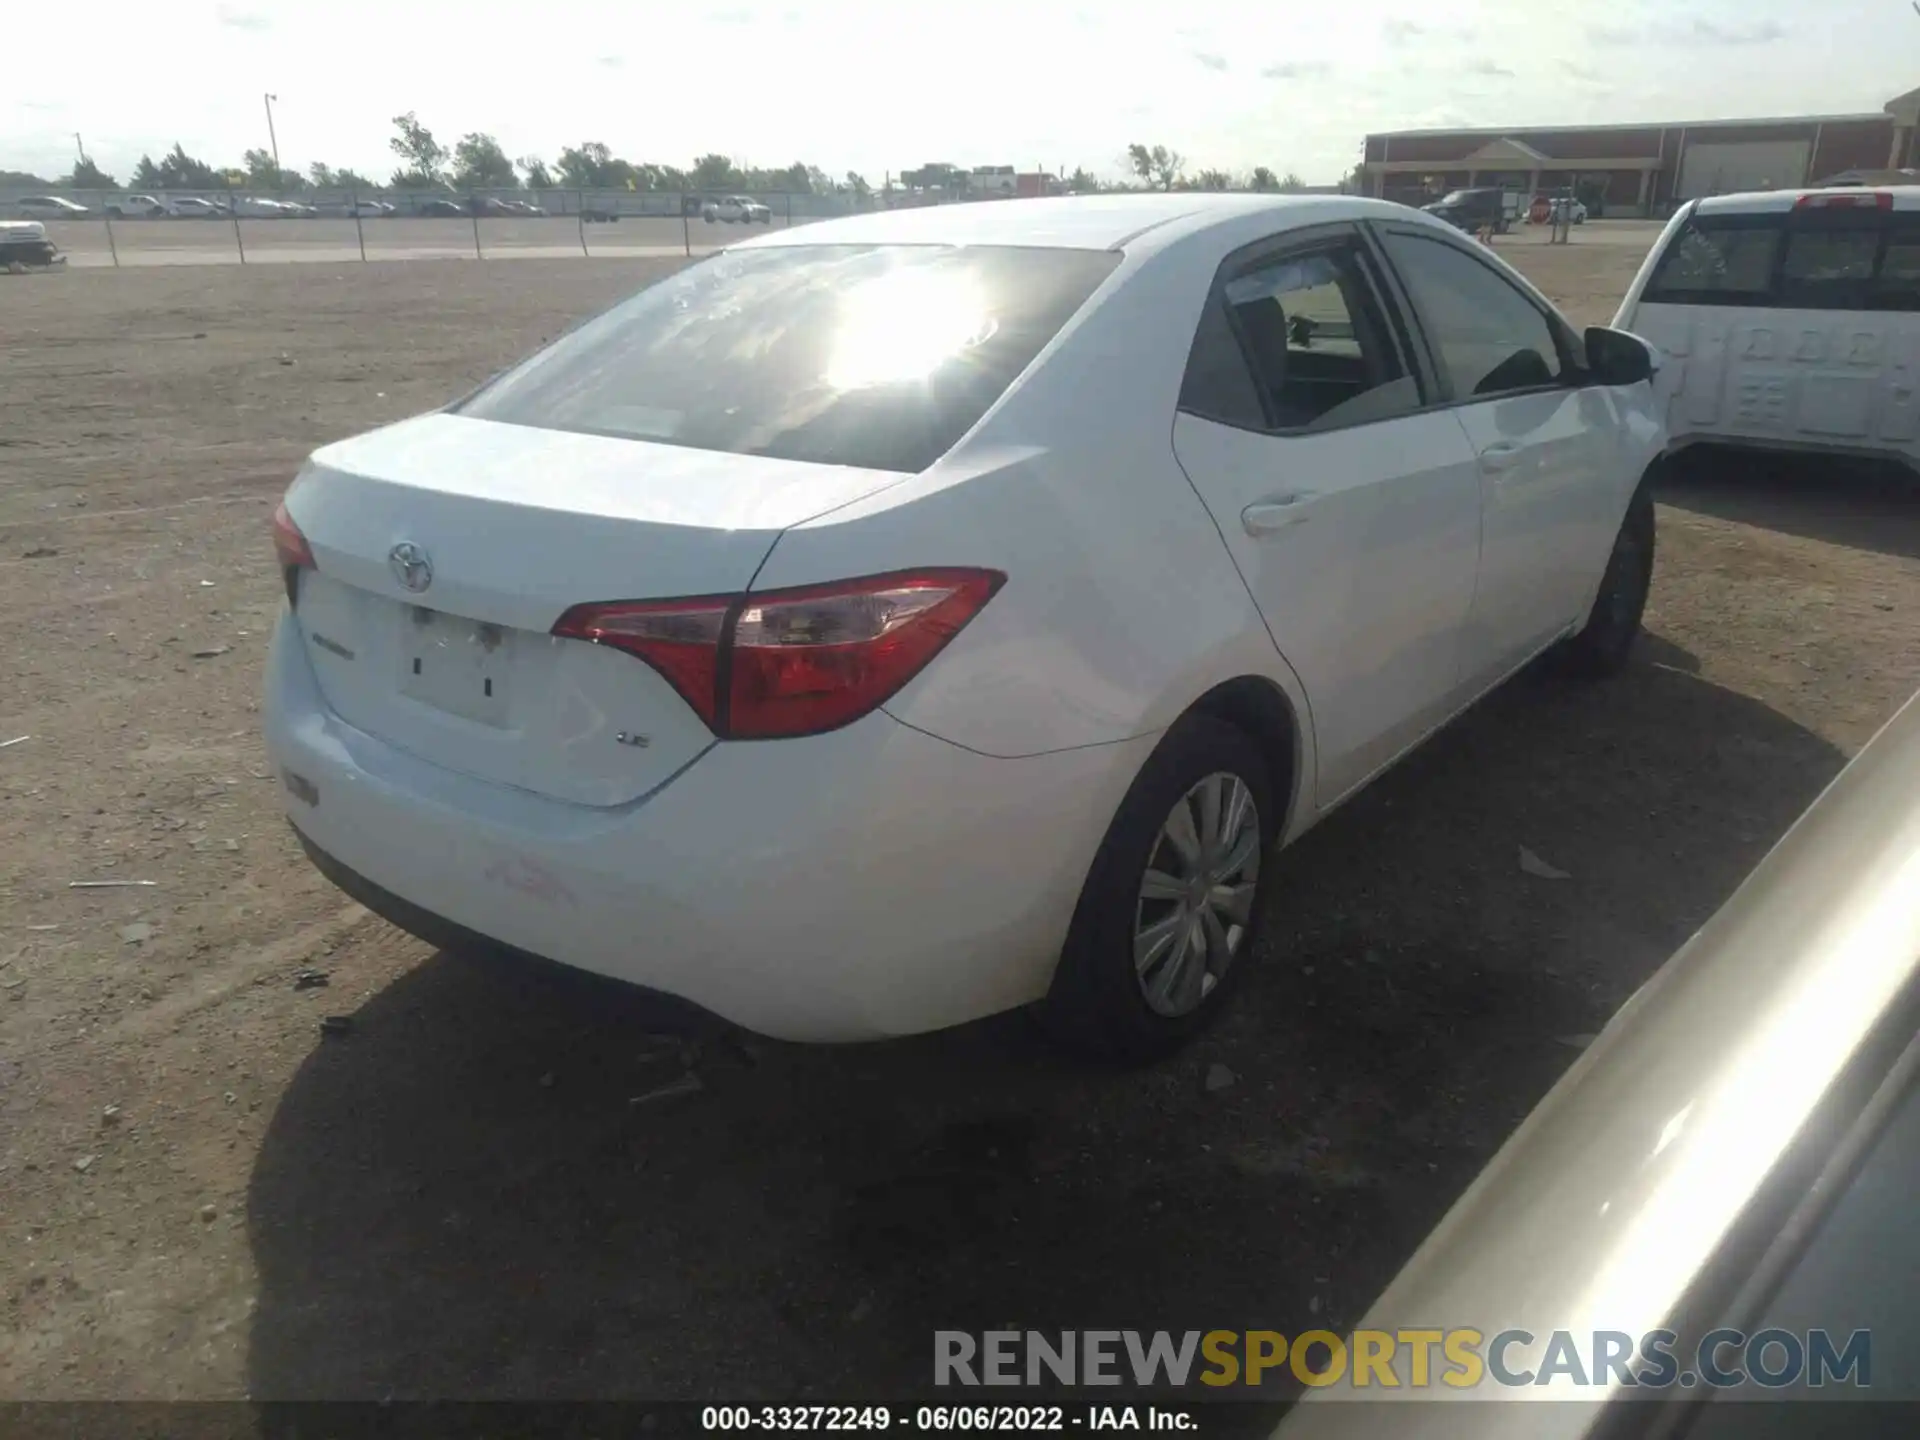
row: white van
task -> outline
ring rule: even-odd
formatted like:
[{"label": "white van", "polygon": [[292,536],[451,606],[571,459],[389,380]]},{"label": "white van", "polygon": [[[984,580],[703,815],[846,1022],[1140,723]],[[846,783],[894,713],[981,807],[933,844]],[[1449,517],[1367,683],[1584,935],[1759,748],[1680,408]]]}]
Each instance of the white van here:
[{"label": "white van", "polygon": [[1674,449],[1704,440],[1749,447],[1896,458],[1920,470],[1920,187],[1786,191],[1722,196],[1689,202],[1669,223],[1627,293],[1613,323],[1651,342],[1666,359],[1658,378]]}]

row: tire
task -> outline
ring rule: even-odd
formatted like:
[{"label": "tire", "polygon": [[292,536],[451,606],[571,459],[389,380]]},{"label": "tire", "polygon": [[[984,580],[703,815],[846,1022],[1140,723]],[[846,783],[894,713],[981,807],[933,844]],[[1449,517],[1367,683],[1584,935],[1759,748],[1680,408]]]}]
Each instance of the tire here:
[{"label": "tire", "polygon": [[1630,503],[1617,536],[1591,612],[1583,629],[1564,644],[1563,656],[1566,669],[1583,678],[1604,678],[1617,673],[1625,666],[1639,632],[1651,584],[1656,545],[1656,524],[1650,483],[1643,481]]},{"label": "tire", "polygon": [[[1261,748],[1242,730],[1207,715],[1188,715],[1164,736],[1128,791],[1090,867],[1049,993],[1038,1012],[1043,1026],[1059,1044],[1084,1056],[1126,1063],[1143,1063],[1171,1054],[1204,1030],[1227,1004],[1257,942],[1262,889],[1280,822],[1269,767]],[[1240,920],[1237,926],[1217,911],[1211,930],[1203,919],[1195,922],[1220,948],[1205,956],[1182,943],[1181,918],[1190,913],[1187,898],[1142,897],[1148,871],[1180,878],[1188,868],[1165,833],[1180,805],[1195,829],[1204,833],[1206,816],[1196,792],[1211,783],[1219,800],[1244,791],[1255,813],[1229,850],[1236,853],[1251,840],[1250,860],[1227,874],[1242,895],[1230,907]],[[1159,938],[1158,957],[1143,976],[1135,966],[1137,931],[1159,923],[1172,927]]]}]

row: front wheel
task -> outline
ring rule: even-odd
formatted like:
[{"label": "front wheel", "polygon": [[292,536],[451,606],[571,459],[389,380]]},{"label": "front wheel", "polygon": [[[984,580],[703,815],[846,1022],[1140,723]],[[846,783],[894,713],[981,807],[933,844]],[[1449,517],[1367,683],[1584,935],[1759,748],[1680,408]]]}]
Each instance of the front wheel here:
[{"label": "front wheel", "polygon": [[1225,1005],[1255,945],[1264,858],[1278,831],[1278,815],[1266,756],[1246,733],[1208,715],[1189,715],[1168,732],[1134,781],[1092,863],[1041,1017],[1058,1041],[1082,1053],[1129,1062],[1145,1062],[1172,1053],[1204,1029]]},{"label": "front wheel", "polygon": [[1643,482],[1631,501],[1611,551],[1606,570],[1585,626],[1565,644],[1564,653],[1568,668],[1576,674],[1597,678],[1613,675],[1624,667],[1639,632],[1650,589],[1656,549],[1655,511],[1649,484]]}]

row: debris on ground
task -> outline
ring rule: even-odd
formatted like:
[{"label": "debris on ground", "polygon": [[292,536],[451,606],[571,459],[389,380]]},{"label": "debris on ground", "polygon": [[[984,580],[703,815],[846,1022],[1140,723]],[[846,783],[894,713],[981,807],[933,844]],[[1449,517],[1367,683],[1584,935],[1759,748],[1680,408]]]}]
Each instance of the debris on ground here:
[{"label": "debris on ground", "polygon": [[218,645],[197,650],[192,653],[192,658],[199,659],[207,659],[216,658],[230,652],[232,647],[228,645]]},{"label": "debris on ground", "polygon": [[672,1081],[630,1098],[629,1106],[637,1106],[701,1092],[705,1089],[704,1083],[697,1074],[689,1072]]},{"label": "debris on ground", "polygon": [[546,1072],[538,1079],[538,1085],[542,1088],[552,1088],[555,1083],[555,1077],[553,1072]]},{"label": "debris on ground", "polygon": [[330,972],[312,968],[304,968],[295,973],[292,987],[297,991],[302,991],[329,986],[330,980]]},{"label": "debris on ground", "polygon": [[0,749],[5,749],[22,743],[32,738],[27,733],[19,736],[0,742]]},{"label": "debris on ground", "polygon": [[28,559],[53,558],[58,556],[60,552],[56,548],[45,546],[35,546],[23,552],[23,558]]},{"label": "debris on ground", "polygon": [[136,922],[120,927],[118,934],[124,943],[130,945],[140,945],[151,939],[155,932],[155,927],[147,922]]},{"label": "debris on ground", "polygon": [[1216,1062],[1209,1066],[1205,1073],[1204,1088],[1207,1093],[1215,1093],[1231,1087],[1236,1083],[1236,1077],[1233,1071],[1224,1064]]},{"label": "debris on ground", "polygon": [[1518,850],[1518,864],[1522,872],[1535,877],[1548,880],[1564,880],[1572,878],[1570,873],[1553,866],[1523,845]]},{"label": "debris on ground", "polygon": [[344,1037],[353,1031],[354,1023],[352,1017],[341,1015],[325,1016],[320,1022],[320,1030],[324,1036]]},{"label": "debris on ground", "polygon": [[219,1211],[213,1203],[202,1204],[198,1212],[198,1217],[202,1223],[212,1223],[217,1217]]},{"label": "debris on ground", "polygon": [[96,1161],[97,1155],[88,1154],[77,1158],[72,1163],[73,1169],[81,1173],[86,1173]]},{"label": "debris on ground", "polygon": [[118,1123],[122,1113],[121,1108],[117,1105],[107,1105],[101,1112],[101,1124],[110,1126]]},{"label": "debris on ground", "polygon": [[869,1317],[873,1309],[873,1303],[870,1296],[863,1296],[853,1308],[849,1316],[850,1323],[859,1324]]},{"label": "debris on ground", "polygon": [[82,880],[68,882],[68,888],[73,889],[140,888],[150,888],[156,886],[158,882],[151,880],[117,880]]}]

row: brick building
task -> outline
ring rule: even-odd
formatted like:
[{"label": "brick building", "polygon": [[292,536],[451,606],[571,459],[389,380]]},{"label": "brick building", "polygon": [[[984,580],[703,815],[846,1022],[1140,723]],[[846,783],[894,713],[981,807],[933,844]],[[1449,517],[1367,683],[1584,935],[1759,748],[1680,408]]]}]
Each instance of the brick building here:
[{"label": "brick building", "polygon": [[1920,125],[1920,89],[1889,101],[1880,112],[1802,118],[1573,127],[1394,132],[1367,136],[1364,167],[1368,194],[1415,203],[1466,186],[1495,186],[1529,193],[1571,186],[1582,194],[1600,193],[1607,214],[1665,215],[1680,201],[1711,194],[1808,185],[1845,172],[1907,169],[1914,164],[1916,127]]}]

